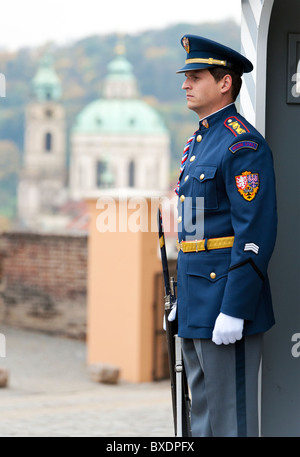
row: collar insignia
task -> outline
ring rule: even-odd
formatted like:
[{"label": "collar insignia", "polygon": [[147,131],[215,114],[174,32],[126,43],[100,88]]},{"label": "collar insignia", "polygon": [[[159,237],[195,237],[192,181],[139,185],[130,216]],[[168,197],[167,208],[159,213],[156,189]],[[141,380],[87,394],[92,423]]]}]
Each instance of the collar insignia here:
[{"label": "collar insignia", "polygon": [[202,126],[206,127],[204,128],[209,128],[209,124],[207,120],[208,119],[204,119],[201,124],[202,124]]}]

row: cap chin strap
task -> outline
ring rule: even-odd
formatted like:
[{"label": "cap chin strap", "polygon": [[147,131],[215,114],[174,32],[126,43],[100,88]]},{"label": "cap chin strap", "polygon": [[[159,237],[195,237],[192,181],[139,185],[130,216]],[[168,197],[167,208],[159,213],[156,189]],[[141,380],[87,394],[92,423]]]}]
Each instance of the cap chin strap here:
[{"label": "cap chin strap", "polygon": [[223,66],[241,75],[243,74],[243,69],[239,66],[225,60],[221,60],[212,58],[191,58],[185,60],[185,64],[196,64],[198,63],[211,65],[216,66]]},{"label": "cap chin strap", "polygon": [[220,60],[212,58],[189,58],[191,59],[186,59],[185,63],[187,64],[194,63],[201,63],[213,65],[218,65],[227,66],[227,62],[224,60]]}]

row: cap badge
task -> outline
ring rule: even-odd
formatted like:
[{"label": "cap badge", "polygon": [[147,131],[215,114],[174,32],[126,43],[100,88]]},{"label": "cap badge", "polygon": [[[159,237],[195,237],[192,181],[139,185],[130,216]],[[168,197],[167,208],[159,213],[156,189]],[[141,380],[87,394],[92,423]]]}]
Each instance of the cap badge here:
[{"label": "cap badge", "polygon": [[189,39],[187,37],[183,37],[182,42],[183,46],[187,53],[191,52],[190,51],[190,46]]}]

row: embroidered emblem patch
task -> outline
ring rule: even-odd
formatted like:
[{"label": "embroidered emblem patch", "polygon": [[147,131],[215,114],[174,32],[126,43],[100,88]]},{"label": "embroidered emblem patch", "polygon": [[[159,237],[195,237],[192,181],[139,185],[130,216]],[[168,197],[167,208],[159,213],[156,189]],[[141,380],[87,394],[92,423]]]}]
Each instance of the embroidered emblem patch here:
[{"label": "embroidered emblem patch", "polygon": [[189,40],[187,37],[183,37],[182,42],[182,44],[187,53],[191,52],[190,51],[190,47]]},{"label": "embroidered emblem patch", "polygon": [[233,154],[239,150],[242,149],[252,149],[256,151],[258,148],[258,143],[250,141],[242,141],[234,144],[230,147],[229,148],[229,149]]},{"label": "embroidered emblem patch", "polygon": [[228,129],[232,131],[232,133],[236,136],[245,133],[249,132],[248,128],[236,117],[234,115],[233,117],[227,118],[224,123],[224,124]]},{"label": "embroidered emblem patch", "polygon": [[249,201],[253,200],[257,193],[259,189],[259,174],[257,173],[253,173],[248,171],[244,171],[241,175],[235,176],[235,180],[237,188],[239,192],[243,197],[245,200]]}]

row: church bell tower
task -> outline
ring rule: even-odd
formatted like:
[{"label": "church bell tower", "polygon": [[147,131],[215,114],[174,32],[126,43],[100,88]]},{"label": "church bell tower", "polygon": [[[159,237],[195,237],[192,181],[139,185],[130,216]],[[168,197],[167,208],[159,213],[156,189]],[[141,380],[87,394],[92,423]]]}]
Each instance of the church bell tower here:
[{"label": "church bell tower", "polygon": [[66,139],[65,110],[60,102],[61,94],[61,85],[58,77],[54,69],[52,60],[49,55],[45,55],[41,60],[38,70],[32,82],[34,100],[27,105],[25,119],[24,163],[19,182],[18,203],[19,224],[23,229],[43,231],[48,227],[59,208],[67,199],[66,182]]}]

